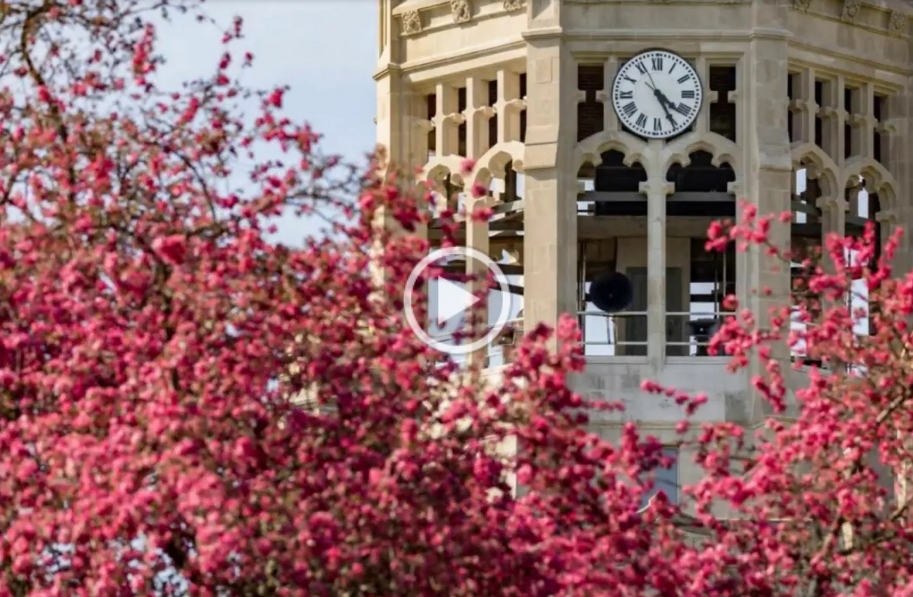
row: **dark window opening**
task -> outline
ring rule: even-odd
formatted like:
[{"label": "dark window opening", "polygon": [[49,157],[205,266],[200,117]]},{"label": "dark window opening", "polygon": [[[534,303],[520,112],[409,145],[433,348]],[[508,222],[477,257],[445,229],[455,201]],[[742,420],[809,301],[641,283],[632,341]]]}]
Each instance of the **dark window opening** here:
[{"label": "dark window opening", "polygon": [[[884,112],[884,105],[886,102],[886,98],[880,95],[875,95],[873,99],[873,108],[874,116],[878,124],[877,126],[883,123]],[[883,139],[881,134],[876,128],[873,141],[874,143],[874,159],[881,163],[884,157],[883,153]]]},{"label": "dark window opening", "polygon": [[794,79],[796,75],[790,73],[787,77],[787,97],[788,101],[787,112],[787,126],[788,138],[791,143],[795,140],[794,133],[794,116],[788,104],[795,99],[794,92]]},{"label": "dark window opening", "polygon": [[708,152],[701,150],[689,154],[690,162],[687,168],[678,163],[672,164],[667,174],[667,181],[675,183],[675,193],[686,192],[728,192],[728,183],[735,180],[734,172],[729,164],[722,164],[718,167],[712,164],[713,156]]},{"label": "dark window opening", "polygon": [[[458,155],[463,156],[467,156],[467,124],[464,120],[458,127]],[[457,110],[461,115],[467,107],[467,91],[465,86],[458,89],[458,103]]]},{"label": "dark window opening", "polygon": [[[823,135],[823,121],[816,109],[814,121],[815,133],[815,144],[822,147]],[[824,81],[816,80],[814,84],[814,103],[819,107],[824,105]]]},{"label": "dark window opening", "polygon": [[597,92],[604,89],[604,65],[585,65],[578,65],[578,89],[585,93],[584,101],[577,104],[577,140],[579,141],[604,130],[604,113],[602,103],[597,100]]},{"label": "dark window opening", "polygon": [[736,66],[712,66],[709,70],[709,90],[718,92],[718,101],[710,105],[710,130],[734,142],[737,142],[737,117],[735,104],[729,102],[729,94],[736,90]]},{"label": "dark window opening", "polygon": [[[426,105],[427,119],[433,121],[437,114],[437,109],[436,94],[430,94],[426,96]],[[436,137],[435,130],[432,128],[428,133],[428,148],[429,152],[436,152]]]},{"label": "dark window opening", "polygon": [[[498,142],[497,134],[498,126],[498,115],[494,114],[488,121],[488,131],[489,149]],[[488,81],[488,105],[493,106],[497,103],[498,95],[498,87],[497,80]]]},{"label": "dark window opening", "polygon": [[630,167],[624,164],[625,155],[617,150],[610,150],[601,154],[602,163],[595,168],[594,183],[594,190],[601,192],[627,192],[636,193],[640,192],[640,183],[647,181],[647,176],[642,164],[634,163]]},{"label": "dark window opening", "polygon": [[[524,108],[520,114],[520,141],[525,142],[527,118],[526,111]],[[524,99],[527,94],[527,77],[526,73],[520,74],[519,87],[519,91],[520,99]]]},{"label": "dark window opening", "polygon": [[[853,128],[847,121],[844,126],[844,146],[845,144],[844,158],[848,158],[854,155],[853,138]],[[847,115],[847,119],[851,118],[854,113],[853,98],[853,89],[847,87],[844,91],[844,109]]]}]

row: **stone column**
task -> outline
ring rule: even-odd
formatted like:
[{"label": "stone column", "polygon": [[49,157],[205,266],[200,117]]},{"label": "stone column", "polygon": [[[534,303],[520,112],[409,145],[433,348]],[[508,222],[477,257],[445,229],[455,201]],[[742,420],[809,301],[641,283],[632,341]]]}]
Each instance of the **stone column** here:
[{"label": "stone column", "polygon": [[614,132],[620,130],[619,121],[612,102],[612,87],[618,68],[618,57],[612,56],[605,61],[604,65],[603,80],[603,89],[596,92],[596,99],[602,103],[604,128],[605,131]]},{"label": "stone column", "polygon": [[834,272],[835,263],[827,251],[827,238],[834,233],[841,237],[845,235],[846,212],[849,204],[841,193],[831,191],[827,196],[823,196],[816,199],[816,205],[821,211],[821,217],[822,235],[821,239],[823,266],[826,271]]},{"label": "stone column", "polygon": [[844,95],[845,84],[843,76],[838,75],[834,81],[829,85],[829,92],[826,106],[818,108],[818,112],[823,119],[822,134],[823,138],[817,141],[818,145],[832,158],[837,165],[841,168],[844,161],[845,147],[844,129],[847,119],[847,111],[845,110]]},{"label": "stone column", "polygon": [[[466,263],[466,274],[470,276],[469,291],[474,295],[487,297],[471,311],[474,317],[473,325],[474,329],[470,331],[470,341],[483,336],[487,333],[488,318],[488,294],[486,290],[488,283],[488,269],[485,264],[475,259],[469,258]],[[488,256],[490,250],[489,225],[487,221],[474,221],[471,216],[472,212],[478,209],[484,208],[489,205],[489,198],[485,196],[474,198],[470,196],[467,198],[466,237],[466,246]],[[466,356],[469,363],[485,366],[488,354],[488,347],[484,347]]]},{"label": "stone column", "polygon": [[[784,4],[764,2],[752,4],[754,27],[766,32],[752,39],[745,61],[744,114],[748,130],[755,134],[743,141],[745,152],[745,193],[749,202],[757,207],[759,215],[779,214],[789,209],[792,171],[787,125],[788,34],[785,23],[788,9]],[[741,253],[737,263],[737,286],[740,303],[755,312],[759,328],[769,328],[771,324],[770,309],[789,306],[789,264],[766,255],[763,247],[751,246],[746,253]],[[777,222],[772,225],[771,240],[776,246],[787,247],[789,242],[789,225]],[[759,396],[754,396],[749,417],[755,422],[769,412],[769,408]],[[774,357],[778,359],[784,374],[789,372],[790,360],[788,346],[775,346]],[[749,366],[748,377],[765,372],[756,358]],[[768,290],[768,294],[752,292],[756,290]]]},{"label": "stone column", "polygon": [[497,137],[496,142],[501,143],[520,140],[521,133],[520,128],[520,113],[524,105],[523,99],[519,97],[520,89],[520,78],[518,74],[512,71],[501,69],[497,72],[498,97],[493,110],[498,115],[497,126]]},{"label": "stone column", "polygon": [[[493,109],[487,106],[488,96],[488,84],[477,77],[468,77],[467,82],[467,107],[463,114],[467,125],[467,158],[478,159],[487,151],[489,143],[488,120],[493,114]],[[469,331],[471,340],[485,335],[488,322],[488,301],[487,296],[488,270],[485,264],[471,258],[466,261],[466,273],[470,278],[469,290],[472,294],[486,297],[472,312],[474,319],[471,323],[475,329]],[[472,216],[473,212],[489,205],[490,201],[487,195],[477,198],[473,197],[467,188],[466,203],[466,246],[488,256],[490,251],[489,230],[489,221],[477,221]],[[467,355],[468,363],[483,366],[487,363],[488,346]]]},{"label": "stone column", "polygon": [[705,85],[703,92],[704,96],[700,111],[695,121],[694,129],[698,132],[704,133],[710,131],[710,113],[711,105],[717,102],[719,98],[718,92],[709,90],[710,72],[709,65],[705,57],[698,57],[695,61],[695,68]]},{"label": "stone column", "polygon": [[666,275],[666,197],[675,192],[675,185],[666,181],[662,158],[662,140],[649,140],[646,155],[648,180],[640,184],[640,191],[647,196],[647,354],[649,362],[654,371],[660,371],[665,360],[667,318],[665,281]]},{"label": "stone column", "polygon": [[576,142],[576,62],[558,34],[538,32],[527,36],[527,125],[524,167],[525,179],[524,288],[524,324],[527,332],[540,322],[554,326],[562,313],[577,313],[576,270],[577,251],[576,210],[576,165],[572,162]]},{"label": "stone column", "polygon": [[[886,107],[886,113],[882,117],[884,122],[880,123],[879,132],[888,138],[882,147],[886,149],[881,160],[898,183],[899,188],[895,189],[893,197],[880,197],[883,210],[896,206],[910,206],[913,195],[913,141],[913,89],[906,89],[889,98]],[[898,224],[904,228],[904,242],[895,259],[895,274],[905,274],[913,268],[913,215],[901,211],[898,215]],[[881,237],[887,239],[889,235],[883,226]]]}]

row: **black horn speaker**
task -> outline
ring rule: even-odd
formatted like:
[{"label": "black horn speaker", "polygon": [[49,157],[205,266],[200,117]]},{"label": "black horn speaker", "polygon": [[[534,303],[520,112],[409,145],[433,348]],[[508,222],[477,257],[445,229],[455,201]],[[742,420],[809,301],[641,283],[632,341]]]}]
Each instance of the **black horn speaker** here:
[{"label": "black horn speaker", "polygon": [[609,313],[617,312],[626,308],[633,301],[633,287],[628,277],[619,272],[607,272],[598,275],[592,280],[587,297],[588,302],[592,302],[600,310]]}]

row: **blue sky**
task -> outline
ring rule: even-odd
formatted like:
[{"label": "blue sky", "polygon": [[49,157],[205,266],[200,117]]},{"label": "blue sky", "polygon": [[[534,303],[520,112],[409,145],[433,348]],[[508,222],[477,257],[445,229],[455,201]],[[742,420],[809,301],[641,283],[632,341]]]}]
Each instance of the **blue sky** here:
[{"label": "blue sky", "polygon": [[[325,136],[322,146],[328,153],[336,153],[358,161],[375,146],[375,87],[372,77],[377,58],[376,3],[372,0],[208,0],[204,5],[205,12],[227,27],[236,14],[244,19],[244,49],[254,53],[256,66],[247,73],[245,81],[250,85],[263,88],[287,83],[291,88],[285,100],[285,112],[293,120],[310,123],[313,129]],[[159,27],[160,50],[169,62],[160,72],[162,82],[170,87],[193,77],[211,73],[223,49],[220,43],[221,32],[210,25],[196,23],[186,17],[176,16],[172,22]],[[289,244],[298,244],[303,236],[316,231],[319,226],[287,217],[280,225],[278,239]]]}]

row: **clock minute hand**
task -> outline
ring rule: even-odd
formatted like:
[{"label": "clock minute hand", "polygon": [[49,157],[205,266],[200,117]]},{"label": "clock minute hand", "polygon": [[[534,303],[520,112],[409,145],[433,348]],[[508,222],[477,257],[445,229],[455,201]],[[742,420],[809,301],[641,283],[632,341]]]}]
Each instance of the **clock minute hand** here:
[{"label": "clock minute hand", "polygon": [[678,125],[677,124],[670,112],[666,104],[671,104],[662,92],[655,88],[654,93],[665,113],[667,118],[674,128]]}]

